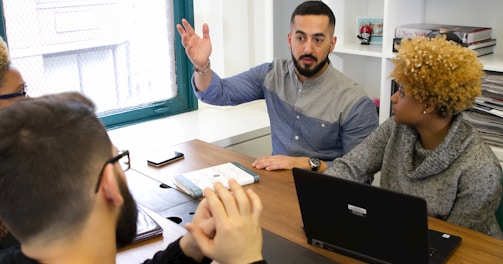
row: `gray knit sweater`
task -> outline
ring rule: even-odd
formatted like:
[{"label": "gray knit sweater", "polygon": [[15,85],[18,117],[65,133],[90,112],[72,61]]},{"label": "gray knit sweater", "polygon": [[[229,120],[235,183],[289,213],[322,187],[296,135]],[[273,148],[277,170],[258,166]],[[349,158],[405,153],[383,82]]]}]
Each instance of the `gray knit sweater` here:
[{"label": "gray knit sweater", "polygon": [[362,182],[372,181],[374,173],[381,172],[381,187],[422,197],[428,202],[428,215],[502,239],[503,235],[498,224],[495,215],[502,193],[501,181],[502,173],[501,165],[493,152],[483,141],[478,133],[472,125],[463,119],[461,115],[456,115],[447,135],[441,144],[434,150],[426,150],[420,144],[416,130],[408,126],[395,123],[392,117],[380,126],[359,145],[346,155],[337,159],[323,173]]}]

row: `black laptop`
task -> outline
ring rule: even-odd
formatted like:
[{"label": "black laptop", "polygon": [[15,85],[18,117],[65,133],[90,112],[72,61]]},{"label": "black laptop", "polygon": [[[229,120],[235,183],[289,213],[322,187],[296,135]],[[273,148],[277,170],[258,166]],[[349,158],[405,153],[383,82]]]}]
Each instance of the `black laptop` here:
[{"label": "black laptop", "polygon": [[454,251],[461,242],[461,238],[456,236],[428,229],[426,200],[418,197],[396,192],[373,186],[305,170],[294,168],[293,174],[304,227],[308,242],[313,245],[371,263],[444,263]]}]

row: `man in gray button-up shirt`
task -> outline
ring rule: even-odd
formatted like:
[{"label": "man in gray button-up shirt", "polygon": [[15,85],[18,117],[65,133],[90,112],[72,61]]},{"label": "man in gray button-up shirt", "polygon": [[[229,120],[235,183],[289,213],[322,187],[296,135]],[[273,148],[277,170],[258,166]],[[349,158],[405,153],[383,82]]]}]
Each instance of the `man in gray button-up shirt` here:
[{"label": "man in gray button-up shirt", "polygon": [[307,1],[298,6],[292,14],[291,29],[288,35],[288,42],[292,55],[292,59],[276,59],[271,62],[262,64],[238,75],[227,78],[221,78],[211,70],[209,59],[211,48],[208,25],[203,25],[203,35],[201,39],[186,20],[182,20],[182,25],[177,25],[186,53],[194,65],[195,72],[192,81],[196,96],[204,102],[217,105],[235,105],[265,98],[270,119],[273,152],[271,156],[260,158],[253,163],[256,168],[272,170],[277,169],[288,169],[294,167],[318,169],[309,164],[310,159],[315,158],[323,161],[330,161],[345,154],[370,134],[378,125],[378,118],[375,105],[358,84],[331,66],[328,56],[335,46],[336,39],[334,35],[335,17],[329,7],[321,1]]}]

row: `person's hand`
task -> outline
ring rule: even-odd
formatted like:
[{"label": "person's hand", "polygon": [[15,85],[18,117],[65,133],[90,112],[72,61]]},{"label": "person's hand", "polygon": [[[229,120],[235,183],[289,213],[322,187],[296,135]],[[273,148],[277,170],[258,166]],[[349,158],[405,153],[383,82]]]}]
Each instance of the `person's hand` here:
[{"label": "person's hand", "polygon": [[250,189],[245,192],[241,186],[232,178],[229,182],[231,192],[218,182],[214,184],[215,192],[208,188],[204,191],[208,206],[208,210],[212,214],[214,221],[216,230],[214,237],[208,236],[203,228],[198,225],[192,224],[187,224],[186,227],[199,247],[206,256],[222,264],[229,263],[250,263],[264,259],[262,258],[262,232],[260,222],[260,218],[262,210],[262,204],[260,199],[257,194]]},{"label": "person's hand", "polygon": [[255,160],[251,165],[257,169],[274,170],[287,169],[291,169],[294,167],[306,169],[310,169],[308,159],[307,157],[293,157],[282,155],[273,155],[271,156],[261,157]]},{"label": "person's hand", "polygon": [[[213,238],[215,234],[215,222],[210,211],[207,200],[203,199],[199,204],[194,215],[192,220],[192,224],[200,227],[206,236]],[[180,246],[185,255],[190,257],[199,262],[205,257],[203,253],[189,231],[180,239]]]},{"label": "person's hand", "polygon": [[212,49],[209,33],[209,26],[205,23],[202,28],[203,37],[201,38],[196,34],[193,28],[186,19],[182,19],[182,25],[178,24],[176,26],[181,38],[181,43],[184,48],[187,55],[193,64],[197,69],[203,69],[208,66],[209,60],[209,56],[211,55]]}]

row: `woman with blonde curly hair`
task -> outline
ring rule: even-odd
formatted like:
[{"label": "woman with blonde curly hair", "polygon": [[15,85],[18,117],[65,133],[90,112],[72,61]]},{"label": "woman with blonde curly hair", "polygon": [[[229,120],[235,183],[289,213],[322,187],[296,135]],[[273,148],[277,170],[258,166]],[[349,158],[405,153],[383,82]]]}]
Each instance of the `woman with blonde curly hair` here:
[{"label": "woman with blonde curly hair", "polygon": [[[8,48],[6,44],[0,36],[0,108],[6,107],[14,102],[18,99],[26,96],[25,83],[19,71],[11,65],[11,63]],[[0,249],[9,246],[13,244],[17,244],[17,242],[9,233],[4,224],[0,220]]]},{"label": "woman with blonde curly hair", "polygon": [[14,67],[11,64],[8,48],[5,42],[0,37],[0,108],[4,107],[11,104],[16,100],[25,96],[26,96],[26,86],[24,81],[19,71]]},{"label": "woman with blonde curly hair", "polygon": [[428,215],[502,239],[503,237],[495,215],[502,194],[501,181],[502,169],[497,157],[483,141],[474,127],[462,117],[461,112],[473,105],[476,96],[481,95],[481,78],[484,74],[481,63],[477,60],[476,53],[442,37],[433,38],[419,37],[409,40],[403,40],[399,47],[398,53],[391,61],[396,65],[390,75],[399,85],[399,90],[391,97],[393,116],[382,124],[359,145],[346,155],[336,160],[327,168],[322,168],[326,174],[363,182],[372,181],[374,173],[381,172],[380,187],[418,196],[427,200]]}]

